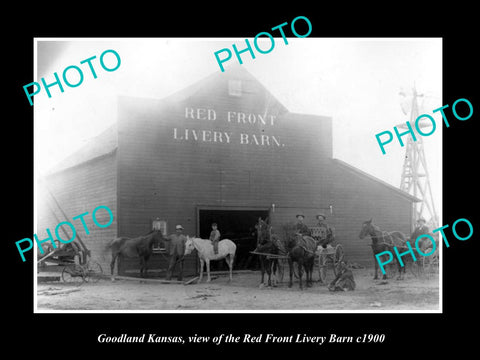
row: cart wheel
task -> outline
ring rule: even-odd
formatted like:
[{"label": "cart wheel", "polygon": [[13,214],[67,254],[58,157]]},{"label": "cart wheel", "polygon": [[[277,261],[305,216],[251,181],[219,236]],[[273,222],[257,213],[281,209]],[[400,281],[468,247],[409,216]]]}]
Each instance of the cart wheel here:
[{"label": "cart wheel", "polygon": [[333,258],[333,270],[336,277],[337,275],[337,267],[342,260],[343,262],[344,257],[344,253],[342,245],[341,246],[340,244],[335,247],[335,252]]},{"label": "cart wheel", "polygon": [[98,262],[94,261],[88,261],[87,265],[86,266],[86,281],[88,282],[95,283],[99,281],[99,279],[103,277],[103,271],[101,266]]},{"label": "cart wheel", "polygon": [[65,266],[62,272],[62,282],[77,285],[81,285],[85,281],[86,275],[84,268],[81,266],[76,264],[73,264]]}]

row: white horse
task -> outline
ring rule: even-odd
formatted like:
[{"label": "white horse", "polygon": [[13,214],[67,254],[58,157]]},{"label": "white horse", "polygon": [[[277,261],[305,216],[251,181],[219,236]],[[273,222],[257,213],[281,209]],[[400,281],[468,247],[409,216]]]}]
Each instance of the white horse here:
[{"label": "white horse", "polygon": [[229,267],[229,281],[232,281],[232,273],[233,265],[236,249],[236,244],[232,241],[226,238],[218,242],[218,254],[214,253],[213,245],[211,241],[187,236],[187,240],[185,244],[185,255],[190,254],[195,249],[197,250],[200,261],[200,273],[198,282],[201,282],[203,274],[203,265],[206,264],[207,272],[207,282],[211,282],[210,271],[210,260],[220,260],[224,259]]}]

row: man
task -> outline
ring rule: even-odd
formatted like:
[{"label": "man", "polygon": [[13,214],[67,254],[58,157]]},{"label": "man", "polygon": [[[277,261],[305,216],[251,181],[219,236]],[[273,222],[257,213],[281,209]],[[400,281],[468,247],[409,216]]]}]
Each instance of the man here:
[{"label": "man", "polygon": [[334,240],[333,238],[333,234],[331,229],[326,221],[326,216],[322,213],[321,213],[317,215],[318,224],[316,225],[322,229],[322,235],[320,239],[319,244],[320,245],[324,248],[326,248],[328,244],[332,242]]},{"label": "man", "polygon": [[212,242],[214,250],[214,254],[218,254],[218,243],[220,239],[220,235],[221,235],[218,229],[217,230],[217,225],[216,223],[212,223],[212,230],[209,238]]},{"label": "man", "polygon": [[304,215],[303,214],[299,214],[297,215],[296,216],[297,220],[296,229],[297,233],[303,236],[311,236],[311,232],[309,228],[303,223],[304,217]]},{"label": "man", "polygon": [[356,284],[353,275],[352,271],[347,268],[347,263],[341,261],[337,268],[337,275],[335,279],[329,284],[328,289],[331,291],[351,291],[355,290]]},{"label": "man", "polygon": [[[430,231],[428,227],[424,218],[420,217],[417,221],[417,225],[414,231],[411,236],[410,241],[410,243],[413,247],[415,244],[415,242],[418,237],[425,234],[430,234]],[[427,238],[423,238],[419,241],[418,245],[421,250],[425,250],[424,247],[424,243],[425,245],[426,246],[431,246],[431,242]]]},{"label": "man", "polygon": [[177,262],[179,262],[180,266],[180,271],[178,277],[178,281],[182,281],[183,277],[183,259],[185,251],[185,246],[186,238],[183,234],[183,229],[182,225],[176,225],[176,232],[168,237],[168,241],[167,250],[170,257],[166,278],[168,280],[172,279],[171,278]]}]

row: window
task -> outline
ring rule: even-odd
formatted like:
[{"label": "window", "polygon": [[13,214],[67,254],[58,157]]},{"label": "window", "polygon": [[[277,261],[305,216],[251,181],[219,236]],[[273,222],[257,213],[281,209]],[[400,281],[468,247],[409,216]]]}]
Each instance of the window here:
[{"label": "window", "polygon": [[[167,221],[156,218],[156,219],[152,221],[152,230],[160,230],[163,236],[166,237],[167,235]],[[165,244],[163,241],[159,241],[154,243],[153,248],[155,250],[161,250],[165,249]]]},{"label": "window", "polygon": [[241,80],[229,80],[228,85],[228,91],[230,96],[241,96],[242,94],[242,84]]}]

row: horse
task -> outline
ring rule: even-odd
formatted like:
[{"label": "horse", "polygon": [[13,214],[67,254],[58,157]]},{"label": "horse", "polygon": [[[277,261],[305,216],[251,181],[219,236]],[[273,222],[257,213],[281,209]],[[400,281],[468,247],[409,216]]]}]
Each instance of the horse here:
[{"label": "horse", "polygon": [[[270,228],[267,222],[259,218],[257,229],[257,245],[254,252],[261,253],[266,253],[274,255],[279,255],[279,249],[278,242],[276,238],[271,236]],[[266,255],[258,255],[261,267],[261,281],[260,286],[264,285],[265,271],[268,276],[267,286],[276,286],[276,275],[278,264],[278,259],[274,257],[273,258]],[[273,280],[271,279],[273,274]]]},{"label": "horse", "polygon": [[232,241],[226,238],[218,242],[218,254],[214,253],[213,245],[211,241],[187,236],[187,240],[185,244],[185,251],[184,255],[188,255],[195,249],[197,250],[200,261],[200,273],[198,282],[201,282],[203,275],[203,265],[206,264],[207,272],[207,282],[211,282],[210,271],[210,261],[215,261],[225,259],[226,262],[229,268],[229,282],[232,281],[232,272],[236,249],[236,244]]},{"label": "horse", "polygon": [[303,277],[303,269],[305,269],[306,277],[306,286],[311,287],[313,283],[312,277],[315,257],[317,245],[314,239],[309,236],[303,236],[297,233],[293,233],[286,230],[286,236],[287,240],[286,245],[286,251],[288,256],[289,270],[289,287],[293,286],[294,263],[297,263],[298,268],[299,282],[300,289],[303,290],[302,275]]},{"label": "horse", "polygon": [[154,242],[164,238],[160,230],[153,230],[145,235],[134,238],[120,237],[115,238],[108,243],[104,251],[111,249],[112,258],[110,266],[111,268],[111,280],[114,281],[114,268],[116,260],[119,255],[131,258],[138,257],[140,258],[140,276],[145,279],[147,272],[147,263],[151,255]]},{"label": "horse", "polygon": [[[359,234],[359,238],[362,239],[368,235],[371,237],[372,241],[371,247],[373,252],[375,267],[375,271],[374,280],[378,279],[378,271],[379,265],[375,255],[385,251],[387,251],[394,253],[393,246],[402,247],[407,242],[404,234],[398,231],[387,232],[381,231],[379,227],[373,223],[373,218],[361,224],[363,225]],[[395,260],[397,264],[399,273],[397,279],[402,280],[402,269],[405,275],[405,266],[402,267],[396,256]],[[386,280],[386,274],[383,274],[382,280]]]}]

